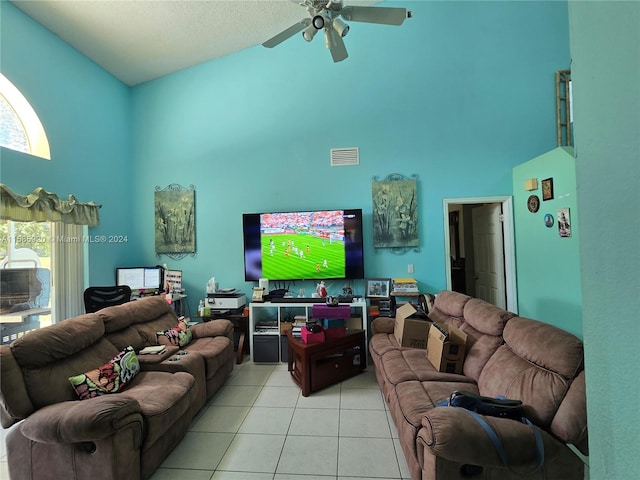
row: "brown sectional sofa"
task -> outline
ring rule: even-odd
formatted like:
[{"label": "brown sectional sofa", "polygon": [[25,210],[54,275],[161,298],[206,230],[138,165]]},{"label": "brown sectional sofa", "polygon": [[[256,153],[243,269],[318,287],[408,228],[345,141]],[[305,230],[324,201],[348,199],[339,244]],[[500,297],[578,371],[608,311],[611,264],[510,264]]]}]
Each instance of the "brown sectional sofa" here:
[{"label": "brown sectional sofa", "polygon": [[[426,358],[425,350],[400,347],[393,334],[394,318],[378,318],[373,321],[370,349],[377,379],[399,435],[399,439],[413,479],[433,480],[482,479],[584,479],[584,463],[567,444],[572,444],[584,455],[588,454],[585,386],[583,364],[583,344],[577,337],[548,324],[520,317],[481,300],[450,291],[442,291],[436,297],[429,319],[449,327],[456,327],[468,334],[467,351],[462,374],[437,372]],[[492,397],[502,396],[523,401],[526,416],[541,429],[544,448],[544,465],[537,470],[535,437],[531,427],[517,421],[493,417],[485,417],[505,446],[509,467],[503,465],[493,443],[481,425],[470,415],[460,408],[436,405],[449,397],[454,390],[465,390]]]},{"label": "brown sectional sofa", "polygon": [[148,479],[185,434],[196,413],[220,387],[234,368],[233,324],[225,319],[192,326],[193,340],[184,347],[188,354],[176,355],[180,347],[171,346],[161,355],[138,355],[141,370],[122,391],[80,401],[67,378],[101,366],[130,344],[137,352],[144,346],[157,345],[156,332],[169,329],[177,325],[177,316],[169,304],[160,297],[151,297],[72,318],[28,334],[8,345],[0,346],[0,422],[5,429],[14,426],[7,436],[8,467],[12,480],[67,479]]}]

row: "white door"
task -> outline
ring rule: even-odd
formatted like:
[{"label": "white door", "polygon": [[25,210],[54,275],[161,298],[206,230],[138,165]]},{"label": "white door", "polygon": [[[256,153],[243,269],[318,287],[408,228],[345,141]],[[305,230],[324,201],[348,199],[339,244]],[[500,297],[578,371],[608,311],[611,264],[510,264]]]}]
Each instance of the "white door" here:
[{"label": "white door", "polygon": [[503,225],[501,219],[501,204],[487,204],[472,209],[473,242],[476,292],[475,296],[504,309],[506,308],[505,267],[505,262],[503,252]]}]

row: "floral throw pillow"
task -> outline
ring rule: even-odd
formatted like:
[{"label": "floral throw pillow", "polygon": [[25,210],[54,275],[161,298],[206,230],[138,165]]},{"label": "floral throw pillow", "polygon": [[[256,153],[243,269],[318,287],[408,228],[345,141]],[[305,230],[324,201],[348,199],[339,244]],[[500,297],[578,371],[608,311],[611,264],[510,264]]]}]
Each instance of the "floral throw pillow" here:
[{"label": "floral throw pillow", "polygon": [[132,346],[127,347],[111,360],[105,364],[95,369],[82,374],[70,377],[69,380],[80,400],[88,399],[101,395],[118,392],[134,378],[140,370],[140,365],[134,350]]},{"label": "floral throw pillow", "polygon": [[192,339],[192,333],[186,322],[182,320],[178,322],[177,326],[167,330],[157,332],[157,339],[159,344],[164,345],[175,345],[181,347],[186,346]]}]

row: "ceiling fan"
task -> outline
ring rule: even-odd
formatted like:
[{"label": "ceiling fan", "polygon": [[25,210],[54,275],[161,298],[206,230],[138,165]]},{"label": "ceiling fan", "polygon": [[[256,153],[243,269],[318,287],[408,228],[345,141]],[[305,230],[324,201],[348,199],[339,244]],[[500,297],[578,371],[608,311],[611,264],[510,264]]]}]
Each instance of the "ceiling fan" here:
[{"label": "ceiling fan", "polygon": [[411,13],[404,8],[388,7],[344,6],[342,0],[292,0],[307,8],[310,17],[301,20],[263,43],[264,47],[271,48],[276,46],[301,31],[304,39],[310,43],[318,31],[324,30],[326,46],[330,51],[334,62],[339,62],[349,57],[343,39],[349,31],[349,26],[342,19],[349,21],[382,24],[400,26],[406,17],[411,17]]}]

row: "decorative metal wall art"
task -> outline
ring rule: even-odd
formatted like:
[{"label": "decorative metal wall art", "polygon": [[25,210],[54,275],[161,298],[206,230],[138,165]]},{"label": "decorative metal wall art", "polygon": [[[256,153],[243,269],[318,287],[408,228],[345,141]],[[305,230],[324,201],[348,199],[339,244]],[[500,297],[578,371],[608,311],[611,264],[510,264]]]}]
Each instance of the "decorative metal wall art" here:
[{"label": "decorative metal wall art", "polygon": [[413,174],[410,179],[398,174],[391,174],[381,181],[373,176],[372,189],[373,211],[373,226],[374,248],[391,248],[393,253],[404,254],[410,247],[419,252],[418,218],[417,175]]},{"label": "decorative metal wall art", "polygon": [[181,259],[188,255],[195,256],[195,187],[191,185],[185,188],[177,184],[171,184],[163,188],[156,186],[154,195],[155,211],[155,246],[156,256],[166,255],[173,259]]}]

